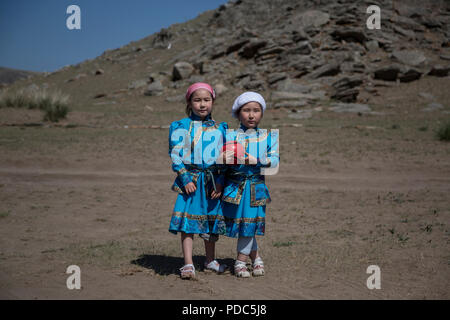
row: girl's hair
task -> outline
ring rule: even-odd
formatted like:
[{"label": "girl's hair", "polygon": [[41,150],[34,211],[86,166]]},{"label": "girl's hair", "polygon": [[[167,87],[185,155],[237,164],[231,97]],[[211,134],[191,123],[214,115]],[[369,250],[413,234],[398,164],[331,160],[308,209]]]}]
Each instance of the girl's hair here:
[{"label": "girl's hair", "polygon": [[[187,104],[185,109],[185,113],[186,113],[188,117],[190,117],[192,113],[192,110],[190,105],[192,100],[192,95],[194,94],[192,94],[189,99],[189,102]],[[215,100],[212,94],[210,92],[211,97],[214,103]]]},{"label": "girl's hair", "polygon": [[185,109],[185,113],[186,113],[188,117],[190,117],[192,113],[192,108],[191,110],[190,104],[187,104]]}]

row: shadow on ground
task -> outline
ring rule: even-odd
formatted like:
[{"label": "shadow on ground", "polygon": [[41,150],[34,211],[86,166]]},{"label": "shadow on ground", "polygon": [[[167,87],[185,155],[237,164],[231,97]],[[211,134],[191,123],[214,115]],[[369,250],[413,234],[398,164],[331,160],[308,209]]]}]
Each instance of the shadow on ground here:
[{"label": "shadow on ground", "polygon": [[[181,257],[176,257],[161,255],[157,255],[143,254],[136,259],[131,261],[131,264],[137,265],[143,267],[153,270],[158,274],[161,275],[179,274],[179,270],[184,264],[184,259]],[[202,271],[204,268],[205,257],[196,255],[193,258],[194,265],[196,269]],[[216,259],[221,264],[225,264],[229,267],[234,265],[234,260],[229,258],[225,259]]]}]

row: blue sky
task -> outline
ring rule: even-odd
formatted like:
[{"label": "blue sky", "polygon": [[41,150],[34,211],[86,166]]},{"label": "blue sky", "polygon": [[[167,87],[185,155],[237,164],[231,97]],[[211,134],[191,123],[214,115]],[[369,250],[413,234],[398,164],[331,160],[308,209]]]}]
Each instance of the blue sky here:
[{"label": "blue sky", "polygon": [[[214,9],[227,2],[227,0],[197,0],[193,1],[179,0],[165,0],[161,1],[151,0],[43,0],[0,0],[0,66],[33,71],[45,71],[52,72],[66,65],[76,64],[87,59],[92,59],[102,54],[106,50],[120,47],[130,42],[139,40],[175,23],[181,23],[194,18],[204,11]],[[79,5],[81,12],[81,30],[69,30],[66,25],[66,20],[70,15],[65,12],[70,5]]]}]

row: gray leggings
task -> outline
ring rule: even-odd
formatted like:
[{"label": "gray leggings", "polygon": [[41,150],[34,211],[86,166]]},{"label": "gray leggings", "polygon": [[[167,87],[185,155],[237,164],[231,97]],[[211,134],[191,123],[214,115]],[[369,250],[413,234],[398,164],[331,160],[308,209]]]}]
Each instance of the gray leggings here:
[{"label": "gray leggings", "polygon": [[248,254],[249,256],[251,251],[255,251],[258,249],[257,242],[255,237],[239,237],[237,244],[237,249],[238,253],[241,253],[248,256]]}]

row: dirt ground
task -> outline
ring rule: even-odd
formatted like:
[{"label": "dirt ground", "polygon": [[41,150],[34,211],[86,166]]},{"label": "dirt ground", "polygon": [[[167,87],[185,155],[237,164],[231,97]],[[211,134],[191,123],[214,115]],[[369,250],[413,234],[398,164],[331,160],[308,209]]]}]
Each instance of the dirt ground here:
[{"label": "dirt ground", "polygon": [[[148,119],[162,126],[183,117],[183,105],[174,103],[169,105],[167,114],[157,109],[153,118],[149,107],[136,102],[138,113],[119,114],[114,110],[93,113],[81,108],[69,114],[68,123],[95,124],[93,128],[21,127],[4,125],[20,122],[32,122],[40,117],[39,113],[12,109],[0,109],[0,226],[0,298],[11,299],[450,299],[450,285],[450,143],[437,140],[434,133],[442,123],[450,118],[450,78],[427,78],[413,83],[379,89],[380,95],[371,97],[369,104],[378,114],[333,113],[326,105],[310,119],[298,120],[287,118],[288,110],[268,110],[260,127],[280,129],[280,173],[267,179],[273,202],[267,208],[266,235],[258,239],[267,274],[261,278],[239,279],[230,274],[217,275],[201,272],[204,250],[202,241],[197,237],[194,242],[195,262],[199,270],[198,281],[182,281],[177,270],[183,263],[179,237],[167,232],[176,194],[169,189],[174,178],[167,152],[167,129],[123,128],[128,123],[147,124]],[[217,259],[231,266],[235,257],[236,239],[222,237],[216,246]],[[236,127],[228,115],[234,92],[216,104],[215,118]],[[68,290],[66,268],[75,264],[81,268],[81,290]],[[381,273],[381,289],[368,290],[366,269],[371,265],[379,265]],[[424,112],[427,102],[418,96],[419,92],[431,93],[446,109]]]}]

